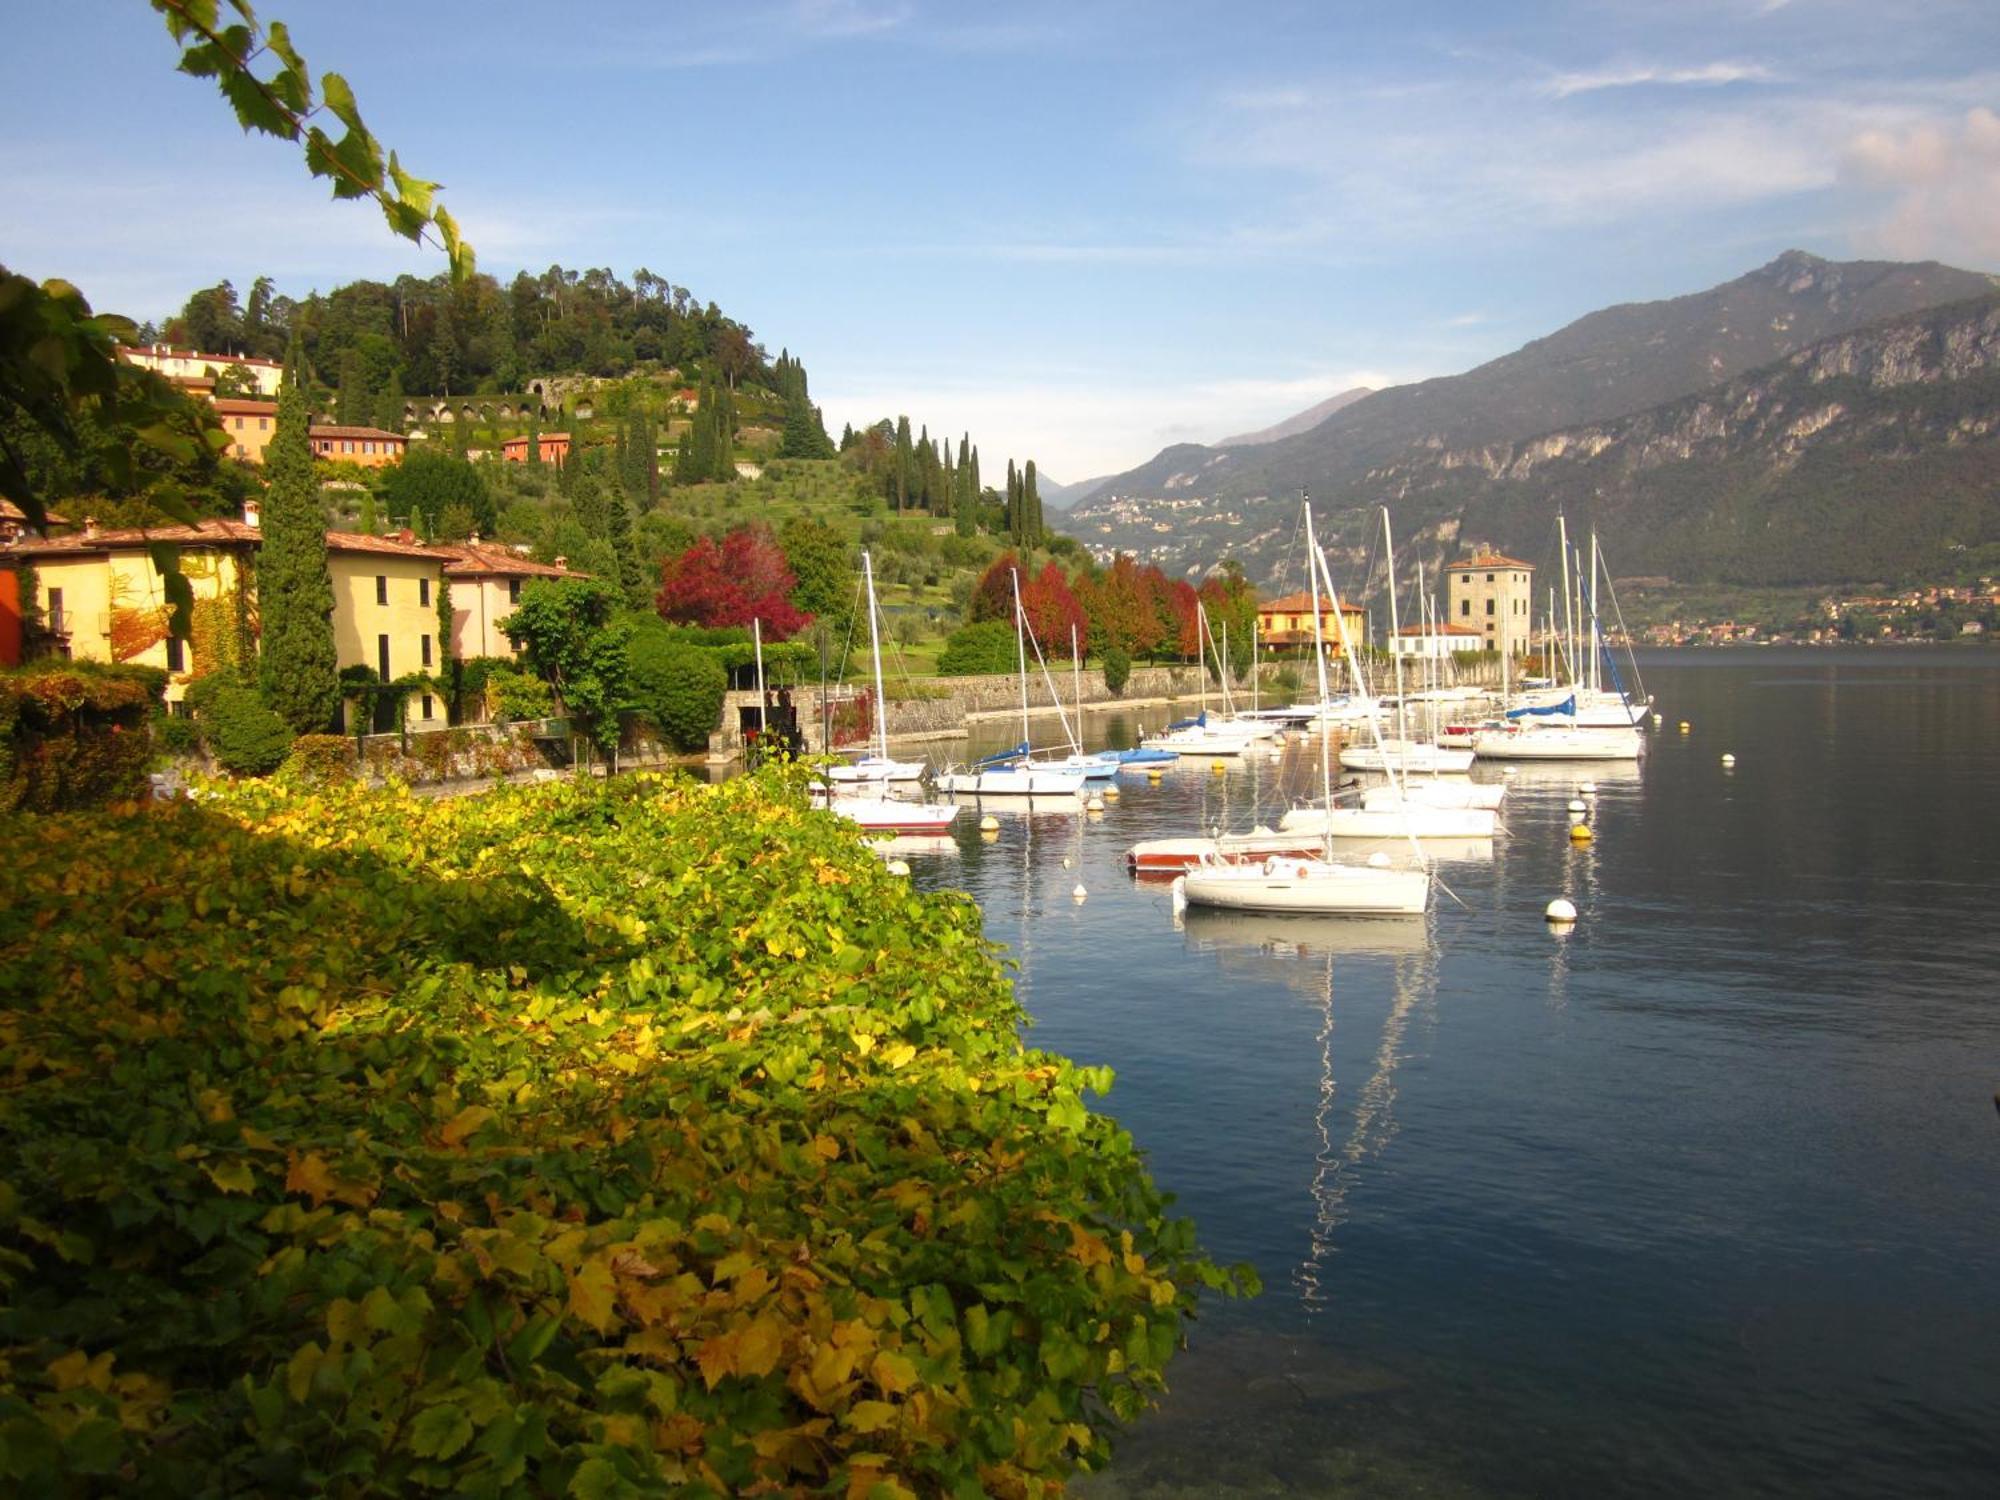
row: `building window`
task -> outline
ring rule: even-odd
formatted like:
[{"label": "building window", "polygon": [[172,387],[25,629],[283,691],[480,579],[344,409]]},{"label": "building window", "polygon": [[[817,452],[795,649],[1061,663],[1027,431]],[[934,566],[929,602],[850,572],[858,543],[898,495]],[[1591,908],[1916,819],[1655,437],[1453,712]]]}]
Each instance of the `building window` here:
[{"label": "building window", "polygon": [[421,635],[421,665],[425,668],[429,668],[432,664],[432,637],[428,633]]},{"label": "building window", "polygon": [[422,697],[422,719],[428,721],[434,717],[433,706],[433,696],[425,693]]},{"label": "building window", "polygon": [[430,590],[430,582],[427,578],[419,579],[419,597],[420,606],[428,607],[431,603]]},{"label": "building window", "polygon": [[522,585],[522,580],[516,577],[508,580],[508,590],[509,602],[516,605],[519,603]]},{"label": "building window", "polygon": [[1491,583],[1495,582],[1495,575],[1489,572],[1486,576],[1486,582]]},{"label": "building window", "polygon": [[56,635],[67,634],[64,607],[64,591],[60,588],[49,588],[48,599],[47,621],[50,632]]},{"label": "building window", "polygon": [[381,680],[386,683],[391,680],[390,661],[390,637],[382,633],[378,638],[378,669]]},{"label": "building window", "polygon": [[388,581],[385,575],[377,575],[376,580],[376,601],[378,605],[385,607],[388,603],[388,594],[387,585]]},{"label": "building window", "polygon": [[1495,601],[1489,597],[1485,602],[1485,612],[1488,617],[1495,615]]},{"label": "building window", "polygon": [[1461,613],[1462,617],[1471,615],[1471,601],[1468,597],[1461,599]]},{"label": "building window", "polygon": [[268,418],[260,416],[258,420],[259,430],[268,430]]},{"label": "building window", "polygon": [[352,440],[344,440],[342,446],[343,453],[351,453],[355,450]]},{"label": "building window", "polygon": [[186,671],[184,641],[169,634],[166,640],[167,669],[174,674]]}]

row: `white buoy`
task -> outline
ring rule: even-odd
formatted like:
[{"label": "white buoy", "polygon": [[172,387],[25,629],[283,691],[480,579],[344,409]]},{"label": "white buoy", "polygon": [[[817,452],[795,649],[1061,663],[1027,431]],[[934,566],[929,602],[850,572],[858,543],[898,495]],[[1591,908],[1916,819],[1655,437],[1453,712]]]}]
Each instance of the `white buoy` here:
[{"label": "white buoy", "polygon": [[1512,777],[1516,775],[1518,768],[1512,764],[1502,767],[1502,773],[1503,777]]},{"label": "white buoy", "polygon": [[1368,857],[1367,864],[1372,868],[1386,868],[1390,863],[1389,857],[1381,851],[1376,851]]},{"label": "white buoy", "polygon": [[1721,756],[1721,763],[1724,768],[1733,768],[1736,763],[1736,759],[1732,753],[1726,753]]},{"label": "white buoy", "polygon": [[1557,898],[1549,902],[1545,910],[1545,919],[1552,924],[1572,924],[1577,920],[1578,914],[1576,906],[1569,900],[1562,898]]},{"label": "white buoy", "polygon": [[1087,893],[1085,886],[1079,881],[1073,889],[1072,894],[1074,900],[1080,902],[1086,899]]},{"label": "white buoy", "polygon": [[1000,826],[998,818],[990,813],[980,818],[979,827],[982,832],[997,832]]},{"label": "white buoy", "polygon": [[1595,782],[1587,780],[1578,784],[1577,790],[1584,796],[1595,796],[1597,789]]},{"label": "white buoy", "polygon": [[1062,868],[1069,869],[1073,867],[1073,861],[1070,857],[1066,856],[1062,859]]},{"label": "white buoy", "polygon": [[896,876],[906,876],[910,874],[910,866],[904,859],[896,858],[888,861],[886,865],[887,872]]},{"label": "white buoy", "polygon": [[1573,814],[1584,814],[1587,810],[1586,804],[1580,800],[1573,799],[1568,804],[1568,811]]}]

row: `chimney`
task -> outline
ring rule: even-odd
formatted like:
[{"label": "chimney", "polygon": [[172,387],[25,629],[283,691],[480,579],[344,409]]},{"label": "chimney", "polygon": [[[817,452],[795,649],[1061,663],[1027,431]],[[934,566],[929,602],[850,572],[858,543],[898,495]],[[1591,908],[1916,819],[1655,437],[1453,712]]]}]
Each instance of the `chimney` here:
[{"label": "chimney", "polygon": [[256,498],[245,499],[243,507],[243,523],[247,526],[254,529],[260,529],[261,523],[261,504]]},{"label": "chimney", "polygon": [[554,559],[553,566],[559,570],[567,570],[567,560],[566,556],[559,555]]},{"label": "chimney", "polygon": [[481,542],[481,536],[475,531],[468,536],[467,545],[475,548],[479,546]]},{"label": "chimney", "polygon": [[95,538],[98,534],[98,521],[96,517],[87,515],[84,519],[83,526],[83,534],[85,538]]}]

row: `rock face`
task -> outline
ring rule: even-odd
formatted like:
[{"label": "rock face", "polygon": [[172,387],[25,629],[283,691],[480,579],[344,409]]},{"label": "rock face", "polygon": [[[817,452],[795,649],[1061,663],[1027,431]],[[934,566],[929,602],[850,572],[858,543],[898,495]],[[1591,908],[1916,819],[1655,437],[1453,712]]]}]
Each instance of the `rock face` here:
[{"label": "rock face", "polygon": [[[1832,263],[1792,251],[1747,276],[1694,296],[1606,309],[1464,375],[1378,392],[1303,433],[1253,448],[1178,447],[1101,487],[1066,517],[1063,528],[1099,550],[1136,544],[1171,572],[1198,571],[1230,550],[1256,578],[1281,578],[1290,546],[1283,515],[1307,489],[1336,532],[1365,524],[1364,509],[1391,502],[1400,533],[1440,540],[1445,521],[1533,560],[1553,555],[1554,509],[1592,509],[1621,522],[1617,566],[1690,578],[1819,581],[1881,574],[1797,571],[1835,564],[1843,548],[1783,546],[1784,525],[1758,535],[1704,522],[1707,543],[1690,541],[1691,507],[1759,514],[1808,500],[1823,533],[1829,494],[1875,495],[1890,480],[1851,451],[1838,462],[1823,457],[1895,425],[1904,435],[1894,452],[1915,461],[1894,483],[1945,483],[1945,512],[1980,463],[1963,455],[1938,463],[1929,401],[1883,402],[1894,391],[1952,391],[1952,444],[1976,446],[1990,423],[1992,402],[1978,391],[1993,369],[1990,333],[1980,332],[1994,278],[1933,264]],[[1707,501],[1678,493],[1697,479],[1670,466],[1706,465]],[[1638,490],[1673,490],[1664,515],[1646,510]],[[1802,496],[1774,480],[1808,473],[1822,488]],[[1937,546],[1962,518],[1917,528]],[[1873,394],[1858,402],[1848,384]],[[1870,463],[1891,457],[1868,448]]]}]

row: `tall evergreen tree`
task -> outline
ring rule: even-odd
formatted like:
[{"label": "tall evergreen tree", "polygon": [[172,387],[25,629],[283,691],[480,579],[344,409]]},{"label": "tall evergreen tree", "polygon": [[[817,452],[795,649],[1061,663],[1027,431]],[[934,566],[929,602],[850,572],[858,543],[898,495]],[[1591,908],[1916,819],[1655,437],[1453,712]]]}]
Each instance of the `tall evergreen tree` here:
[{"label": "tall evergreen tree", "polygon": [[631,508],[625,494],[615,486],[608,491],[606,507],[606,529],[607,539],[617,559],[619,579],[626,602],[632,609],[645,610],[651,602],[651,591],[635,536]]},{"label": "tall evergreen tree", "polygon": [[525,459],[527,465],[532,468],[538,468],[542,465],[540,436],[541,432],[539,408],[530,413],[527,429]]},{"label": "tall evergreen tree", "polygon": [[451,422],[453,454],[457,457],[464,460],[469,457],[470,423],[462,418]]},{"label": "tall evergreen tree", "polygon": [[405,427],[404,408],[406,399],[400,367],[392,367],[384,391],[375,403],[374,425],[386,431],[402,433]]},{"label": "tall evergreen tree", "polygon": [[341,699],[332,617],[334,601],[327,556],[325,518],[310,448],[308,409],[301,379],[297,342],[279,395],[275,430],[265,456],[268,484],[261,516],[262,546],[257,572],[262,638],[258,687],[265,702],[298,733],[319,733],[331,727]]},{"label": "tall evergreen tree", "polygon": [[369,425],[375,415],[364,386],[359,352],[351,347],[341,355],[338,367],[338,386],[336,408],[336,419],[341,425],[360,426]]},{"label": "tall evergreen tree", "polygon": [[895,507],[898,513],[905,511],[913,486],[913,441],[910,423],[907,415],[900,415],[897,420],[894,442],[894,491]]},{"label": "tall evergreen tree", "polygon": [[1022,484],[1022,501],[1023,541],[1030,546],[1040,544],[1044,536],[1042,509],[1038,490],[1036,464],[1031,458],[1026,462]]},{"label": "tall evergreen tree", "polygon": [[978,498],[976,463],[970,449],[968,432],[961,437],[957,470],[957,485],[954,520],[956,533],[963,537],[970,537],[975,533],[977,525],[976,509]]},{"label": "tall evergreen tree", "polygon": [[1004,516],[1005,529],[1009,539],[1018,545],[1021,539],[1020,512],[1020,492],[1018,478],[1014,463],[1010,457],[1007,468]]}]

